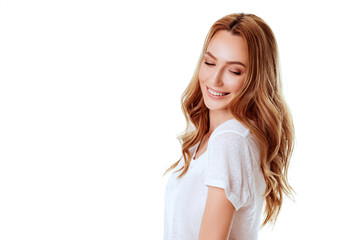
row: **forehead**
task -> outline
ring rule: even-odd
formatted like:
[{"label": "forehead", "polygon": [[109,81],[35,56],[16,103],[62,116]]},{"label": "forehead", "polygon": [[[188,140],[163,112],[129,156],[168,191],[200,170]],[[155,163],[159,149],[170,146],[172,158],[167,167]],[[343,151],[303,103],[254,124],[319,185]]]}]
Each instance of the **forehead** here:
[{"label": "forehead", "polygon": [[207,51],[211,52],[218,60],[229,61],[239,61],[247,63],[248,58],[247,53],[247,45],[243,37],[238,36],[231,33],[225,30],[221,30],[216,33],[210,41],[208,46]]}]

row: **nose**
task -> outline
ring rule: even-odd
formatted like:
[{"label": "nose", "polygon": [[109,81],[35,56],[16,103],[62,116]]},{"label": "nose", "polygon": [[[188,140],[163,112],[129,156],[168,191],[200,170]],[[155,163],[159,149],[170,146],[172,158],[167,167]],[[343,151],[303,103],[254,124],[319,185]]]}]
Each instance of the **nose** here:
[{"label": "nose", "polygon": [[213,73],[213,75],[209,78],[209,82],[210,82],[215,86],[222,86],[223,84],[222,77],[223,71],[220,67],[219,69],[216,69]]}]

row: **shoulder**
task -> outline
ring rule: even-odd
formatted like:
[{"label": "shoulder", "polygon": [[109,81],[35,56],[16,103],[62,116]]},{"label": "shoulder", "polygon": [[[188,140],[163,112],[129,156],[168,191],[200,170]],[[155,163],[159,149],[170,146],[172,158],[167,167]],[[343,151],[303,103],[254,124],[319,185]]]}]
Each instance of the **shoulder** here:
[{"label": "shoulder", "polygon": [[216,128],[211,135],[209,140],[216,138],[217,138],[218,135],[225,135],[223,134],[229,135],[238,136],[246,138],[249,137],[250,133],[249,129],[242,125],[237,119],[233,118],[233,119],[228,120],[223,123]]},{"label": "shoulder", "polygon": [[224,145],[237,146],[242,145],[242,146],[246,145],[253,149],[259,150],[259,146],[255,138],[249,129],[236,119],[235,118],[228,120],[223,123],[216,128],[211,135],[209,139],[209,145]]}]

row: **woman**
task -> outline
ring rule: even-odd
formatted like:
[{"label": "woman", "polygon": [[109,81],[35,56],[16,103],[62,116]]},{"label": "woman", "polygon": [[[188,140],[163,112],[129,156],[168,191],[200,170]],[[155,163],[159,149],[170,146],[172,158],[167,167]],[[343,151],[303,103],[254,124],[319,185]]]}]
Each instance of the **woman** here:
[{"label": "woman", "polygon": [[282,96],[276,40],[269,26],[260,18],[251,14],[230,14],[215,22],[207,35],[198,65],[191,81],[182,97],[182,108],[187,121],[187,130],[179,137],[182,147],[182,157],[165,171],[176,170],[169,178],[165,191],[164,240],[183,240],[198,239],[202,240],[243,239],[257,239],[264,202],[265,204],[263,225],[275,223],[281,207],[284,193],[289,196],[293,191],[287,180],[287,172],[294,142],[294,131],[290,112]]}]

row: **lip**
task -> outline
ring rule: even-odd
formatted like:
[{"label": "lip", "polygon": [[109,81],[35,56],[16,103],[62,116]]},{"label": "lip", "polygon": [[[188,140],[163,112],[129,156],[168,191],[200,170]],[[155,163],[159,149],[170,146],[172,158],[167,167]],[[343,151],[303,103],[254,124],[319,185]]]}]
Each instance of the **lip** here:
[{"label": "lip", "polygon": [[209,89],[215,92],[221,93],[224,94],[228,92],[224,92],[213,89],[207,86],[205,87],[208,89],[206,89],[208,96],[209,96],[216,99],[223,98],[229,95],[229,94],[221,96],[216,96],[211,94],[208,90]]}]

